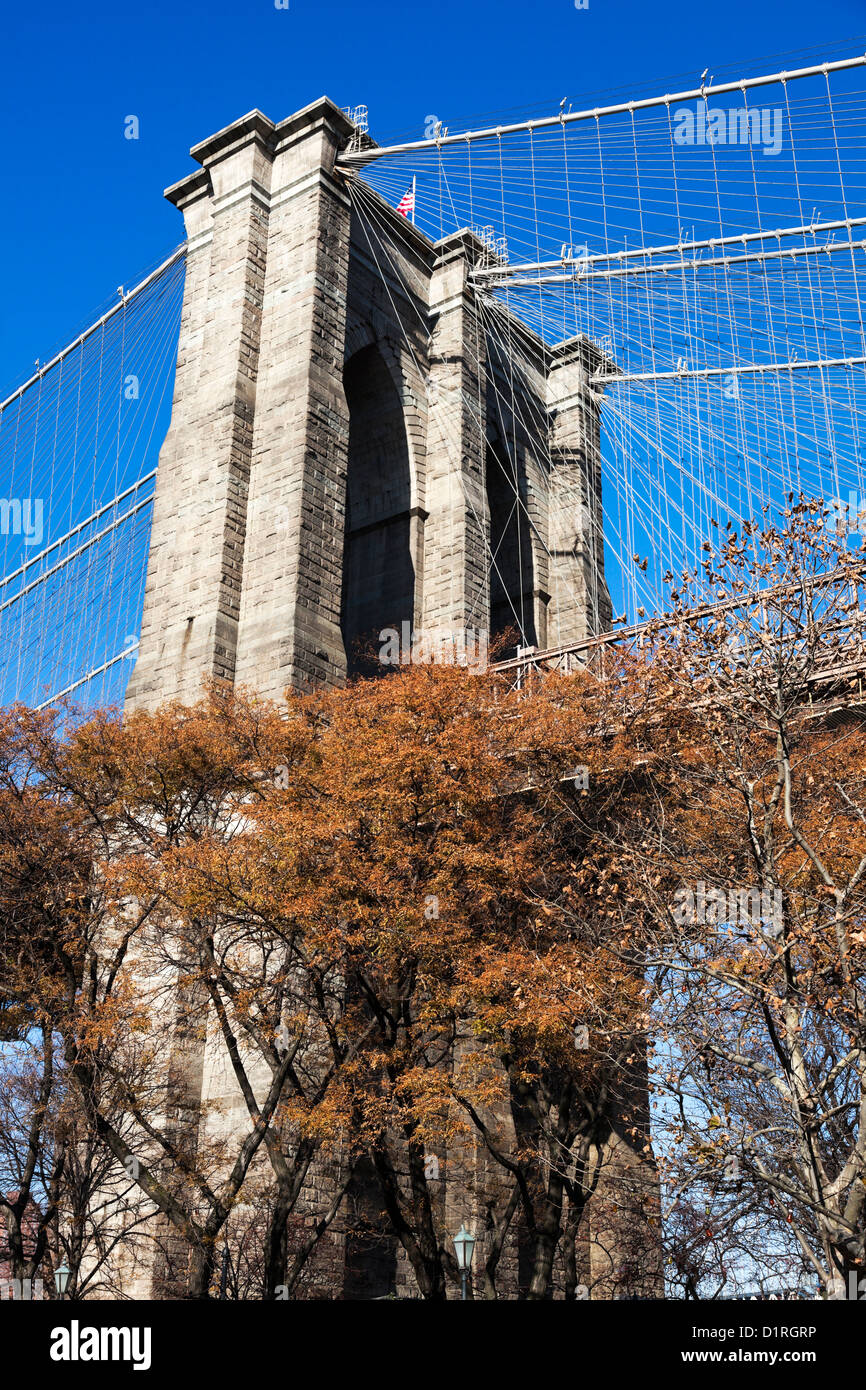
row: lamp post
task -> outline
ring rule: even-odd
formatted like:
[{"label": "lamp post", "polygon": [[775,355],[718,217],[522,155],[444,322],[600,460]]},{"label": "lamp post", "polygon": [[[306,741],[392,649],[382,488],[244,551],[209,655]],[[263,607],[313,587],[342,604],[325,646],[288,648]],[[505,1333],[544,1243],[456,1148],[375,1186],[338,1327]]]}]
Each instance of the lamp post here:
[{"label": "lamp post", "polygon": [[466,1227],[464,1222],[453,1240],[455,1248],[458,1267],[461,1275],[461,1298],[464,1302],[467,1297],[467,1280],[471,1267],[472,1259],[476,1238]]},{"label": "lamp post", "polygon": [[59,1299],[65,1298],[69,1280],[70,1272],[68,1265],[64,1262],[54,1270],[54,1278],[55,1286]]}]

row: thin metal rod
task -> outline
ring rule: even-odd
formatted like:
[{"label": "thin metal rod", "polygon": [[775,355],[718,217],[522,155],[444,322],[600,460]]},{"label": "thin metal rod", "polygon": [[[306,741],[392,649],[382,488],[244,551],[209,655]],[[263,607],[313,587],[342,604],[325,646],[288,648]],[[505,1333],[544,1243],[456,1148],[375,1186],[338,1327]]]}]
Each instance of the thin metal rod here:
[{"label": "thin metal rod", "polygon": [[184,242],[158,267],[130,291],[124,293],[115,305],[81,333],[78,337],[63,348],[47,363],[39,367],[35,373],[0,404],[0,415],[13,402],[67,355],[78,347],[156,279],[175,262],[186,255],[188,245]]},{"label": "thin metal rod", "polygon": [[622,382],[696,378],[794,370],[847,367],[866,363],[866,355],[846,358],[803,361],[792,360],[780,362],[716,368],[677,370],[663,372],[610,374],[594,376],[591,380],[594,386],[606,386]]},{"label": "thin metal rod", "polygon": [[570,274],[525,276],[514,279],[504,276],[500,281],[488,282],[484,288],[491,289],[504,287],[513,288],[534,287],[555,284],[581,283],[588,280],[635,277],[681,270],[710,268],[720,266],[733,266],[746,263],[763,262],[805,255],[821,254],[852,249],[866,249],[866,240],[835,243],[812,247],[798,247],[769,252],[757,252],[737,257],[724,256],[706,259],[685,260],[583,273],[576,271]]},{"label": "thin metal rod", "polygon": [[119,661],[126,658],[138,649],[138,641],[98,667],[91,670],[85,675],[39,704],[35,708],[40,711],[55,701],[60,699],[86,683],[90,680],[101,674]]},{"label": "thin metal rod", "polygon": [[14,604],[95,544],[153,501],[153,495],[151,494],[134,505],[114,521],[74,550],[70,554],[25,586],[10,598],[0,604],[0,614]]},{"label": "thin metal rod", "polygon": [[476,281],[559,268],[569,264],[591,264],[702,249],[714,249],[718,247],[772,239],[790,235],[811,235],[825,231],[847,229],[866,224],[866,217],[862,217],[748,233],[688,242],[681,242],[612,252],[596,253],[583,257],[569,256],[553,260],[480,268],[472,272],[471,278]]},{"label": "thin metal rod", "polygon": [[534,131],[662,105],[724,94],[857,67],[866,64],[866,54],[853,58],[707,87],[703,86],[683,92],[621,103],[603,108],[596,108],[544,118],[389,146],[343,153],[338,161],[341,166],[359,167],[387,155],[439,148],[449,145],[497,138],[503,135]]},{"label": "thin metal rod", "polygon": [[63,535],[28,560],[16,570],[4,577],[0,577],[0,587],[6,585],[42,559],[52,551],[77,534],[128,496],[139,489],[147,482],[156,477],[157,470],[153,469],[148,474],[144,475],[135,483],[115,496],[111,500]]}]

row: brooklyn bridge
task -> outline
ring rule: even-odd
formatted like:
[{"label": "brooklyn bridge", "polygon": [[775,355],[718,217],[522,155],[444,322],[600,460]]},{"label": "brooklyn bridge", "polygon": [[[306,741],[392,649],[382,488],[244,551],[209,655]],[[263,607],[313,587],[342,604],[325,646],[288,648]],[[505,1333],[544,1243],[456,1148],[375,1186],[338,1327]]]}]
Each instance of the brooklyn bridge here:
[{"label": "brooklyn bridge", "polygon": [[664,577],[697,561],[713,523],[742,522],[798,493],[823,500],[831,524],[858,532],[866,514],[859,433],[865,354],[861,288],[865,249],[858,58],[459,133],[438,125],[431,137],[383,147],[374,142],[365,108],[341,109],[325,99],[276,124],[254,111],[191,150],[199,169],[166,191],[185,219],[185,241],[7,396],[0,406],[4,566],[0,586],[0,686],[4,700],[46,705],[64,695],[84,706],[191,692],[205,671],[255,681],[271,692],[298,681],[342,679],[357,641],[391,624],[515,634],[514,659],[612,641],[665,609]]},{"label": "brooklyn bridge", "polygon": [[[603,679],[611,654],[639,649],[665,628],[670,580],[698,567],[719,526],[742,527],[783,511],[792,496],[820,501],[829,531],[858,536],[866,524],[861,428],[866,399],[863,65],[863,56],[593,107],[453,131],[439,122],[422,140],[378,141],[367,109],[321,98],[276,122],[255,109],[191,147],[195,168],[164,193],[184,220],[181,244],[112,301],[0,403],[3,565],[0,580],[0,696],[42,710],[66,701],[74,717],[107,705],[151,712],[168,700],[195,701],[207,679],[272,696],[344,685],[386,631],[485,637],[501,672],[518,685],[543,672],[592,670]],[[862,700],[866,658],[857,585],[852,619],[802,691],[803,704],[825,717]],[[611,1187],[656,1183],[650,1159],[618,1136],[612,1143]],[[227,1083],[187,1046],[179,1062],[202,1104]],[[757,625],[788,591],[770,584],[735,600]],[[653,1297],[662,1277],[654,1264],[638,1292]],[[693,621],[720,610],[709,593]],[[376,1203],[359,1177],[357,1203]]]}]

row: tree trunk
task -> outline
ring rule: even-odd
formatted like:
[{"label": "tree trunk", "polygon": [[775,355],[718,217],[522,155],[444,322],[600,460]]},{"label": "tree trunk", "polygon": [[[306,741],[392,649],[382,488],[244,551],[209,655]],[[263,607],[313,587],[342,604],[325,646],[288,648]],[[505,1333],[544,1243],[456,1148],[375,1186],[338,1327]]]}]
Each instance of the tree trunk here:
[{"label": "tree trunk", "polygon": [[553,1267],[555,1251],[560,1236],[563,1200],[563,1178],[552,1166],[548,1181],[543,1218],[537,1227],[535,1258],[528,1294],[528,1301],[547,1300],[551,1294]]},{"label": "tree trunk", "polygon": [[210,1287],[213,1279],[215,1267],[215,1244],[211,1240],[206,1244],[201,1244],[191,1247],[187,1288],[187,1298],[191,1300],[208,1300],[210,1296]]}]

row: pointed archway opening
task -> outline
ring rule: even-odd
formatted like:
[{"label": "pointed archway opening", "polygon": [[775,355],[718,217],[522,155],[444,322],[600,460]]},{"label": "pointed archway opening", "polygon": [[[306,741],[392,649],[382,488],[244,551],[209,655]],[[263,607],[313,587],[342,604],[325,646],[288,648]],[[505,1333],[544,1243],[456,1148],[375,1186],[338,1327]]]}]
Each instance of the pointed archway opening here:
[{"label": "pointed archway opening", "polygon": [[534,593],[534,562],[531,532],[527,511],[528,492],[526,477],[520,461],[503,441],[498,430],[493,429],[487,438],[485,474],[490,524],[489,582],[490,586],[490,643],[494,644],[508,636],[508,646],[496,649],[500,660],[514,655],[518,646],[537,645]]},{"label": "pointed archway opening", "polygon": [[380,630],[414,621],[416,575],[411,546],[411,465],[402,400],[383,356],[374,344],[355,352],[344,368],[344,384],[350,420],[347,477],[347,493],[341,612],[341,626],[349,675],[376,671]]}]

